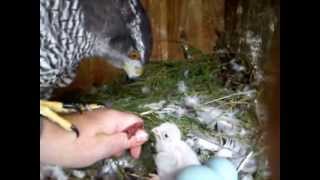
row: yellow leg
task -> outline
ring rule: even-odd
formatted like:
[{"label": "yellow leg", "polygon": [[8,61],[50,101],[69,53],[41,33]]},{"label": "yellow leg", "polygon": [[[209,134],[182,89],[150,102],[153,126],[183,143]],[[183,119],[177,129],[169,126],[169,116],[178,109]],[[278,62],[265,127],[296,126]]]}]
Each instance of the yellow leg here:
[{"label": "yellow leg", "polygon": [[95,104],[85,105],[66,105],[60,102],[54,101],[40,100],[40,105],[47,107],[53,111],[57,113],[66,113],[75,112],[79,110],[82,111],[88,110],[88,111],[96,109],[103,107],[103,106]]},{"label": "yellow leg", "polygon": [[71,123],[67,120],[57,114],[58,113],[67,113],[79,111],[91,110],[100,108],[104,106],[102,106],[94,104],[86,105],[67,105],[60,102],[54,101],[40,100],[40,115],[41,115],[56,123],[64,129],[68,131],[72,131],[76,133],[78,138],[79,132],[77,128]]},{"label": "yellow leg", "polygon": [[40,115],[41,115],[48,118],[50,120],[56,123],[64,129],[68,131],[72,131],[76,133],[78,138],[79,134],[79,132],[78,130],[72,123],[61,117],[53,111],[50,108],[40,104]]}]

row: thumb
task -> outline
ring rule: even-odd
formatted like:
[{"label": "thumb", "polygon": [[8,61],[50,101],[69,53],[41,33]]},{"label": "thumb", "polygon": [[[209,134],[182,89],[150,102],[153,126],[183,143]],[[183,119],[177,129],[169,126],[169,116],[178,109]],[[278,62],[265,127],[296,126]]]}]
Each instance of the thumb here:
[{"label": "thumb", "polygon": [[118,133],[110,135],[104,134],[99,134],[97,138],[98,143],[103,145],[105,149],[104,152],[105,152],[105,156],[108,157],[118,154],[123,151],[129,149],[131,149],[131,154],[132,152],[132,148],[135,149],[133,154],[136,154],[135,157],[140,156],[137,154],[140,154],[138,148],[140,146],[148,140],[148,134],[143,130],[138,130],[135,136],[132,136],[129,140],[127,134],[123,132]]},{"label": "thumb", "polygon": [[136,132],[135,136],[133,136],[130,140],[131,147],[130,149],[130,153],[133,158],[138,159],[141,153],[141,145],[147,141],[148,139],[148,134],[143,130],[141,129]]}]

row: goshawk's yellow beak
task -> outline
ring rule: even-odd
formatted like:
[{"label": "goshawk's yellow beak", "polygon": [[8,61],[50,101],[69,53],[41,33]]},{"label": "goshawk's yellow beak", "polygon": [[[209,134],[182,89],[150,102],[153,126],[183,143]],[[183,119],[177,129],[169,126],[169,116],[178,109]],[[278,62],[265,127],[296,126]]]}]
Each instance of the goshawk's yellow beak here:
[{"label": "goshawk's yellow beak", "polygon": [[128,60],[130,61],[125,62],[124,67],[124,69],[130,79],[134,79],[140,77],[143,73],[143,66],[140,61],[132,60]]},{"label": "goshawk's yellow beak", "polygon": [[124,65],[124,69],[126,72],[129,78],[130,79],[134,79],[140,77],[143,73],[143,66],[140,60],[140,55],[138,51],[134,50],[128,54],[128,58],[129,56],[130,60],[126,61]]}]

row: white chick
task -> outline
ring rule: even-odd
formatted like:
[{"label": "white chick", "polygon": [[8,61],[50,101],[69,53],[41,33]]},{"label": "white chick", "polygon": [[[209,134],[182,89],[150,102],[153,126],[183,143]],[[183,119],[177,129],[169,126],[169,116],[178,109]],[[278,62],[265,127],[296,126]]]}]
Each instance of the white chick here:
[{"label": "white chick", "polygon": [[196,154],[181,138],[181,133],[179,129],[175,124],[166,122],[151,130],[155,136],[156,140],[156,144],[155,146],[157,153],[155,156],[155,162],[157,167],[158,177],[153,175],[152,179],[169,180],[175,180],[175,177],[179,171],[188,166],[193,165],[201,165]]}]

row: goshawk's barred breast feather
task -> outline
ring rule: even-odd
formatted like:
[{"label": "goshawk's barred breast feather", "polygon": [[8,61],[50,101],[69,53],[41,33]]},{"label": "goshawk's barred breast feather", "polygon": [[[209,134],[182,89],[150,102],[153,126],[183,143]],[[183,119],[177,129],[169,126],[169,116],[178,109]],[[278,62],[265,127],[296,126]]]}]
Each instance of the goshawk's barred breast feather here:
[{"label": "goshawk's barred breast feather", "polygon": [[[130,78],[134,78],[140,75],[141,68],[149,59],[152,46],[152,40],[149,20],[139,0],[40,0],[40,98],[49,98],[54,89],[60,87],[64,87],[70,84],[75,76],[76,70],[82,59],[86,57],[100,57],[107,60],[114,66],[125,70]],[[134,51],[139,53],[139,60],[132,59],[129,54]]]}]

